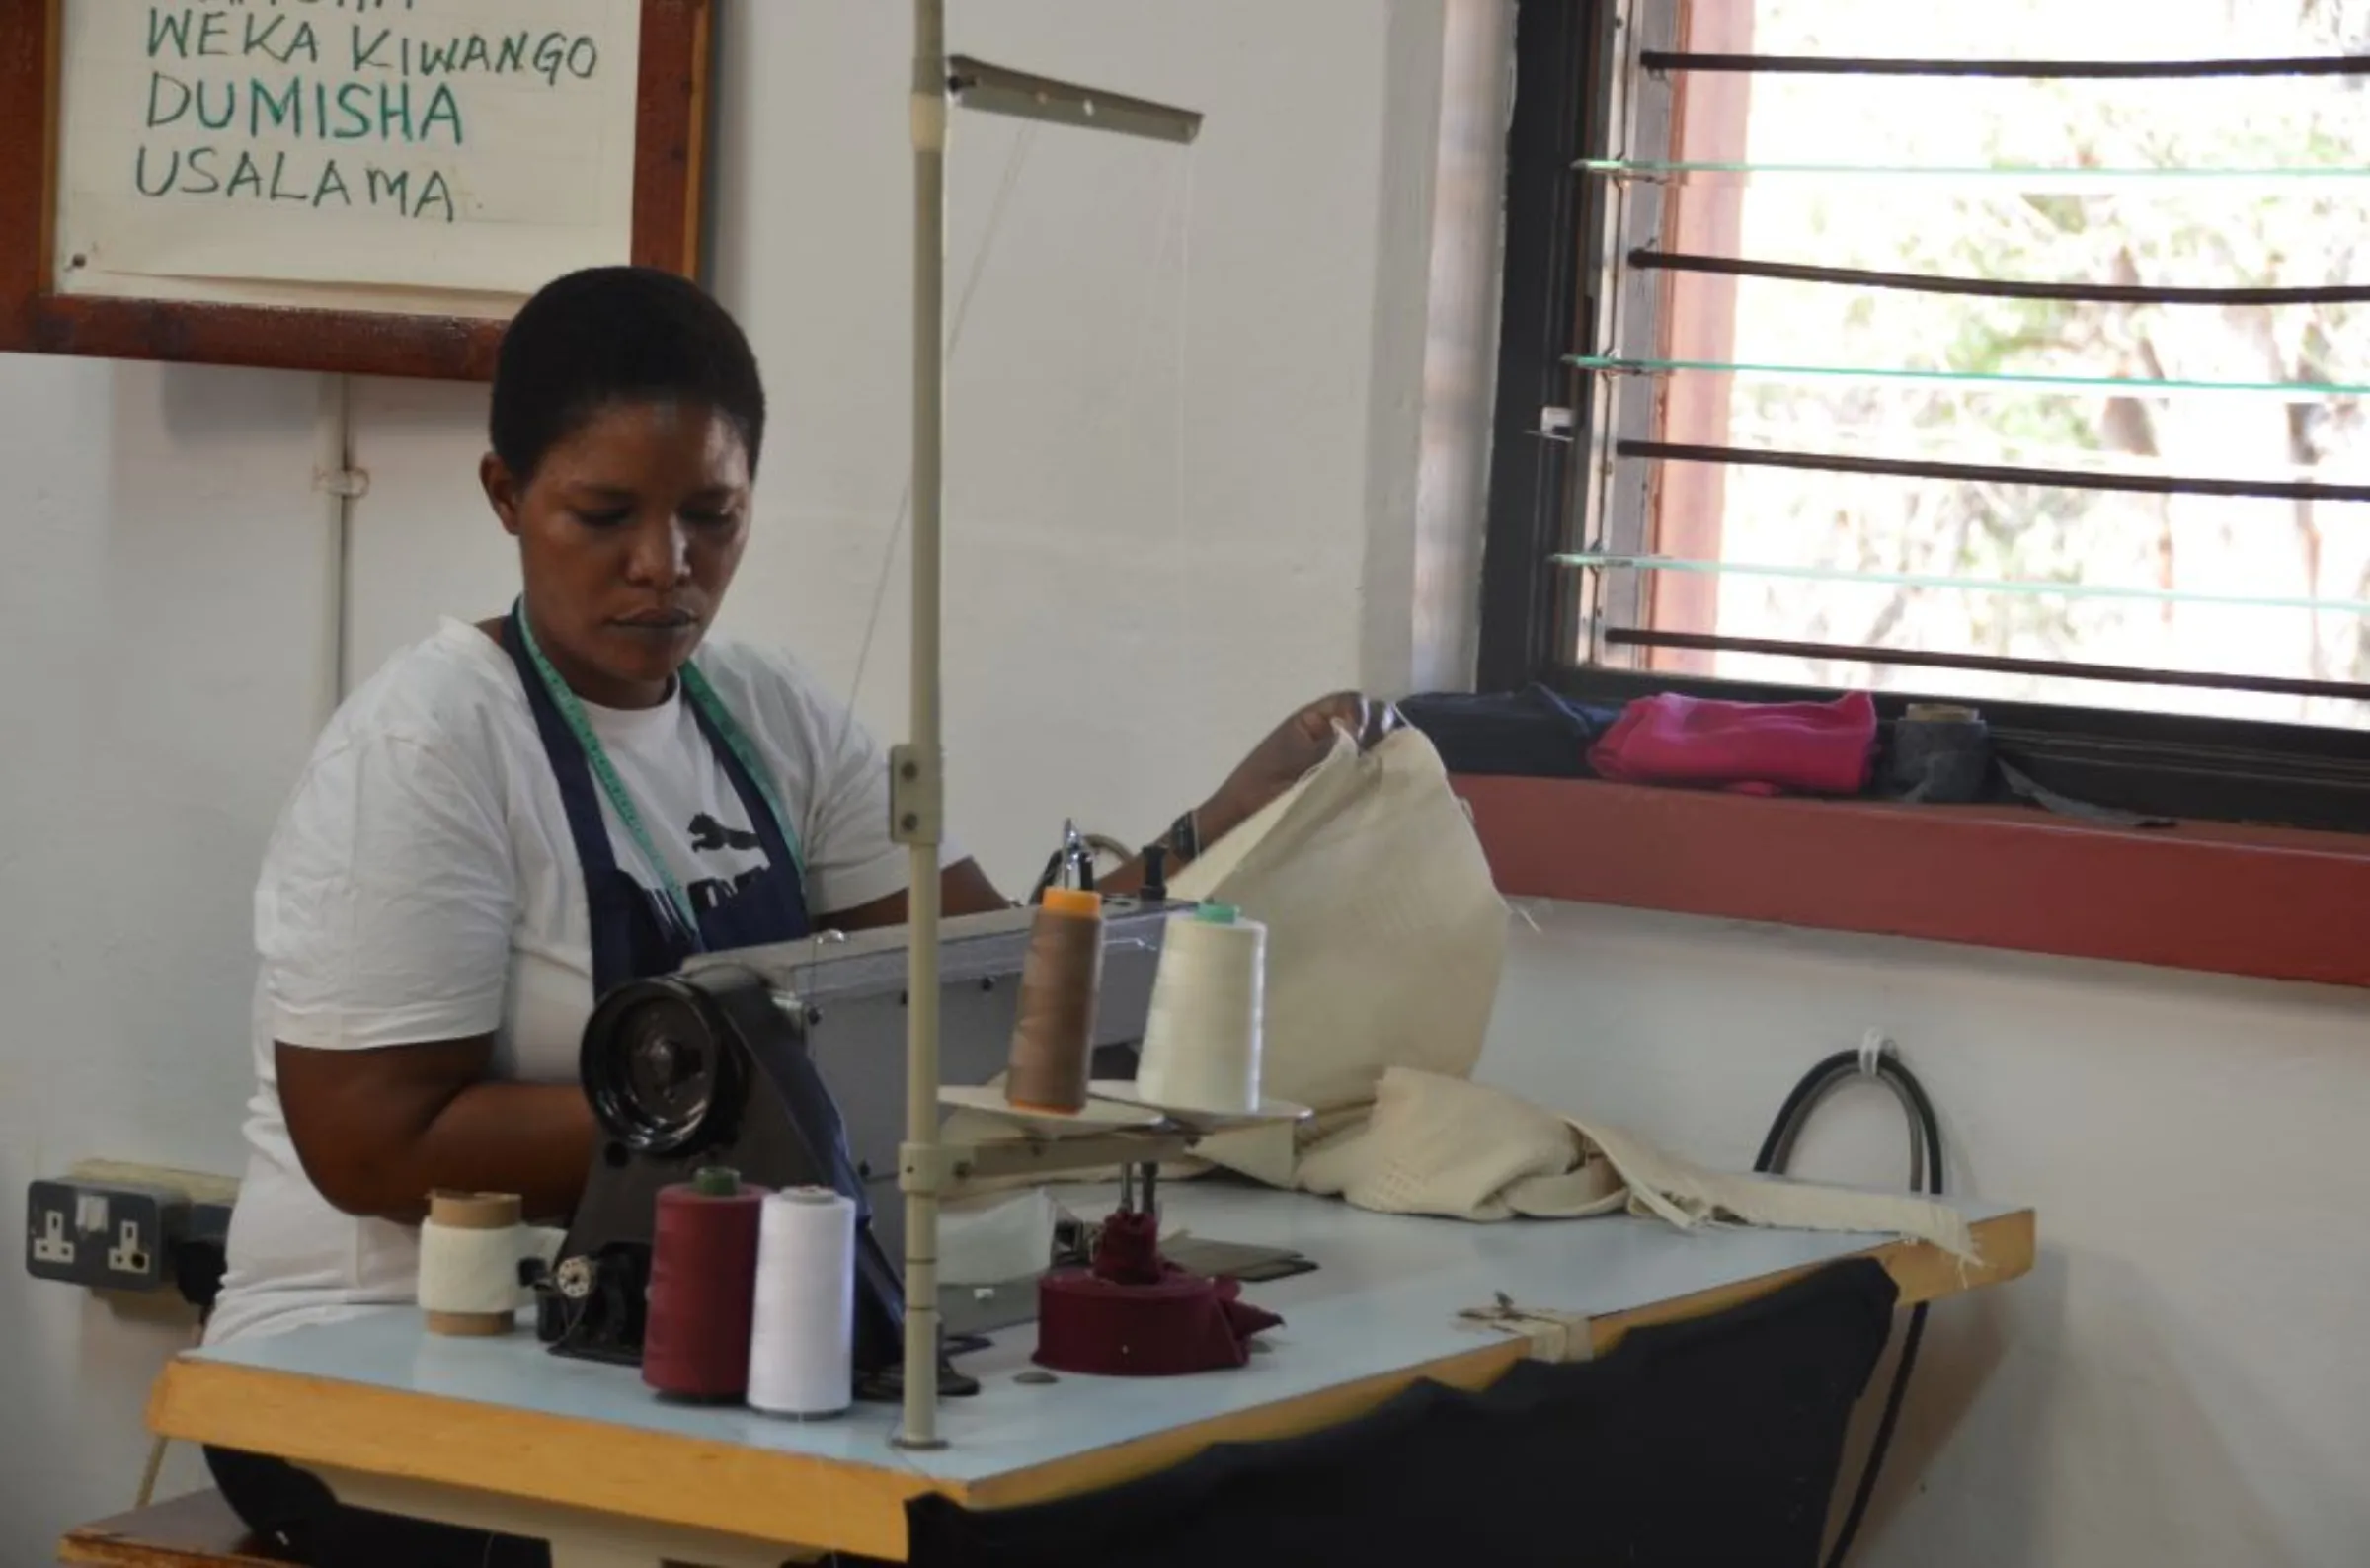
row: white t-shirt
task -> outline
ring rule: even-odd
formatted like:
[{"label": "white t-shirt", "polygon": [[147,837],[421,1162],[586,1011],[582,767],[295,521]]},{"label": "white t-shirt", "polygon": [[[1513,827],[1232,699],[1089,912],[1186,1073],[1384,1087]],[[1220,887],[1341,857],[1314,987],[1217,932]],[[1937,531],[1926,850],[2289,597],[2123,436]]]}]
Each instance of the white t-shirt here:
[{"label": "white t-shirt", "polygon": [[[560,794],[514,664],[477,627],[447,620],[435,636],[400,654],[341,707],[321,738],[272,838],[254,900],[259,965],[252,1043],[259,1085],[245,1130],[251,1152],[228,1242],[228,1272],[207,1338],[216,1343],[414,1299],[417,1229],[336,1211],[306,1178],[288,1135],[276,1083],[274,1044],[356,1051],[494,1034],[493,1078],[575,1083],[582,1031],[593,1001],[586,888]],[[811,914],[847,910],[906,889],[909,853],[889,836],[886,759],[870,736],[789,659],[711,636],[695,660],[769,770],[805,865],[804,895]],[[656,844],[696,903],[732,896],[732,880],[765,864],[744,806],[680,691],[649,710],[585,709]],[[616,863],[649,889],[660,883],[603,799]]]}]

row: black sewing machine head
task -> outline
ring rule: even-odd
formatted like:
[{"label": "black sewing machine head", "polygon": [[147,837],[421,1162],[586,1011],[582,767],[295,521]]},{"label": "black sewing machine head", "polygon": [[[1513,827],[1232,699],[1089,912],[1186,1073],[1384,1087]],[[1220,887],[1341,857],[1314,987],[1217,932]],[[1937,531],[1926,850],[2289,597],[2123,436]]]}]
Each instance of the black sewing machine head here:
[{"label": "black sewing machine head", "polygon": [[[755,1186],[832,1186],[858,1203],[855,1361],[860,1381],[893,1374],[902,1357],[903,1291],[894,1258],[903,1255],[904,1212],[896,1181],[905,1126],[906,934],[903,928],[706,955],[672,976],[624,983],[600,1000],[587,1026],[579,1065],[601,1135],[584,1194],[555,1264],[539,1288],[538,1332],[556,1353],[626,1364],[640,1362],[657,1193],[706,1165],[730,1166]],[[941,1073],[947,1083],[985,1083],[1005,1065],[1032,912],[1023,910],[946,920],[941,927]],[[1163,924],[1173,907],[1107,900],[1096,1076],[1132,1077],[1132,1051],[1143,1032]]]}]

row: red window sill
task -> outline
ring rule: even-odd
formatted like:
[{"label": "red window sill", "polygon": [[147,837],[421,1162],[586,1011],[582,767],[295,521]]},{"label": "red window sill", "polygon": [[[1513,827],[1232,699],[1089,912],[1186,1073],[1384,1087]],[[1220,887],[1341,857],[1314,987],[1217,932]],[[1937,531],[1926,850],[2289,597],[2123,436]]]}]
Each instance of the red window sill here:
[{"label": "red window sill", "polygon": [[2288,980],[2370,987],[2370,943],[2362,923],[2370,904],[2370,837],[2203,823],[2154,830],[2112,828],[2019,810],[1760,798],[1585,781],[1459,776],[1500,890],[1511,898],[1546,898]]}]

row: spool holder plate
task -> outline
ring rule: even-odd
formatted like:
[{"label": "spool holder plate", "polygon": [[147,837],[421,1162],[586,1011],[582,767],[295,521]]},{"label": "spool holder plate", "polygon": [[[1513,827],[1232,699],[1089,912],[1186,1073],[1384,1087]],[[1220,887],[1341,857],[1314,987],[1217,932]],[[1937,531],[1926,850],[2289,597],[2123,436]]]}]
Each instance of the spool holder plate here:
[{"label": "spool holder plate", "polygon": [[1169,1126],[1195,1137],[1262,1125],[1298,1124],[1314,1116],[1312,1107],[1270,1097],[1264,1098],[1257,1106],[1245,1111],[1218,1111],[1158,1103],[1144,1098],[1133,1081],[1095,1080],[1088,1086],[1091,1097],[1159,1112]]},{"label": "spool holder plate", "polygon": [[1049,1140],[1095,1136],[1117,1131],[1158,1130],[1163,1124],[1162,1113],[1149,1107],[1132,1106],[1101,1098],[1088,1098],[1077,1113],[1033,1109],[1009,1103],[1000,1085],[940,1085],[939,1102],[942,1107],[993,1119],[998,1125]]},{"label": "spool holder plate", "polygon": [[[934,1144],[930,1148],[938,1163],[939,1191],[948,1193],[968,1181],[1046,1176],[1159,1163],[1185,1156],[1199,1137],[1185,1130],[1165,1128],[1055,1138],[1025,1137],[969,1144]],[[919,1152],[908,1144],[903,1156],[911,1162]]]}]

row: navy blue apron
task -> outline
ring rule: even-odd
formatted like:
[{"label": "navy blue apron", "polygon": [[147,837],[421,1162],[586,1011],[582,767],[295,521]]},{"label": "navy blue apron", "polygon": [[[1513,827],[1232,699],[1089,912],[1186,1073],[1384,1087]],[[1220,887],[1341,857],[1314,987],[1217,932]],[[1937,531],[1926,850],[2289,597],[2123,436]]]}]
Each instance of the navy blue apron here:
[{"label": "navy blue apron", "polygon": [[502,643],[516,666],[561,796],[584,874],[590,925],[593,995],[596,999],[626,980],[673,973],[696,953],[797,940],[813,932],[796,858],[767,798],[700,703],[681,693],[739,799],[768,863],[737,880],[729,898],[693,890],[698,930],[686,933],[665,896],[648,889],[618,866],[591,762],[527,654],[514,609],[504,621]]}]

